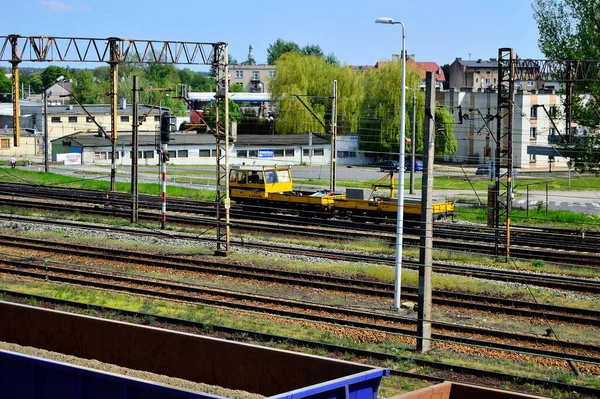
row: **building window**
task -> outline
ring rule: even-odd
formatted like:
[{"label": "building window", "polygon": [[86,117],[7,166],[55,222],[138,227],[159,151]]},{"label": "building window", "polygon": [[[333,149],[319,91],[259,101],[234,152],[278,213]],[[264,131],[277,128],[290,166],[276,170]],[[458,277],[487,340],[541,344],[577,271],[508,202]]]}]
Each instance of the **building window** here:
[{"label": "building window", "polygon": [[285,149],[285,155],[283,156],[288,157],[294,157],[295,155],[295,149]]},{"label": "building window", "polygon": [[170,159],[172,159],[177,157],[177,151],[173,150],[169,150],[168,153],[169,160]]},{"label": "building window", "polygon": [[557,107],[555,106],[550,106],[549,113],[550,116],[552,117],[556,117],[558,113]]},{"label": "building window", "polygon": [[308,149],[303,149],[303,156],[310,156],[310,150]]},{"label": "building window", "polygon": [[491,79],[490,78],[486,78],[485,81],[485,82],[488,86],[491,82]]},{"label": "building window", "polygon": [[129,116],[120,116],[120,121],[123,122],[129,122]]},{"label": "building window", "polygon": [[10,147],[10,139],[0,139],[0,148],[3,149],[9,149]]},{"label": "building window", "polygon": [[89,123],[93,122],[91,117],[87,116],[86,118],[86,122]]},{"label": "building window", "polygon": [[177,150],[178,157],[181,158],[188,158],[188,150],[179,150],[178,152]]},{"label": "building window", "polygon": [[316,156],[324,156],[324,149],[322,148],[317,148],[313,150],[313,155]]},{"label": "building window", "polygon": [[51,117],[51,122],[54,123],[61,123],[61,117]]},{"label": "building window", "polygon": [[68,118],[68,122],[71,123],[77,123],[77,117],[75,116],[69,116]]},{"label": "building window", "polygon": [[138,122],[141,123],[146,122],[146,116],[141,115],[143,116],[138,116]]},{"label": "building window", "polygon": [[248,153],[248,157],[251,158],[257,158],[258,156],[258,151],[256,150],[249,150]]},{"label": "building window", "polygon": [[337,151],[337,157],[340,158],[356,158],[356,152],[350,151]]},{"label": "building window", "polygon": [[275,149],[274,152],[274,157],[283,157],[284,155],[284,150],[282,149]]},{"label": "building window", "polygon": [[259,80],[260,78],[260,71],[252,71],[252,79],[255,80]]},{"label": "building window", "polygon": [[243,83],[241,82],[237,82],[236,85],[242,87],[243,87]]},{"label": "building window", "polygon": [[529,154],[529,161],[532,162],[536,162],[536,154]]},{"label": "building window", "polygon": [[528,87],[532,87],[534,86],[534,82],[532,81],[528,81],[527,84]]},{"label": "building window", "polygon": [[200,149],[199,152],[199,157],[211,157],[211,150],[209,149],[205,149],[207,150]]},{"label": "building window", "polygon": [[536,106],[532,106],[530,112],[530,117],[535,118],[537,118],[537,111],[538,107]]},{"label": "building window", "polygon": [[240,158],[247,158],[247,151],[245,150],[238,150],[237,153],[237,157]]},{"label": "building window", "polygon": [[107,152],[95,152],[94,155],[94,159],[97,160],[104,160],[108,159],[107,154]]},{"label": "building window", "polygon": [[149,159],[154,159],[154,151],[152,150],[150,151],[143,151],[143,156],[140,158]]},{"label": "building window", "polygon": [[269,73],[268,74],[269,78],[273,79],[274,78],[276,77],[276,71],[272,70],[271,70],[267,72]]},{"label": "building window", "polygon": [[235,78],[238,79],[243,79],[243,71],[236,71],[235,74]]},{"label": "building window", "polygon": [[154,115],[154,121],[156,122],[160,122],[160,115]]},{"label": "building window", "polygon": [[552,127],[550,128],[549,129],[549,136],[555,136],[556,134],[556,129]]},{"label": "building window", "polygon": [[537,131],[536,127],[531,127],[530,130],[530,138],[532,139],[536,139],[537,135]]}]

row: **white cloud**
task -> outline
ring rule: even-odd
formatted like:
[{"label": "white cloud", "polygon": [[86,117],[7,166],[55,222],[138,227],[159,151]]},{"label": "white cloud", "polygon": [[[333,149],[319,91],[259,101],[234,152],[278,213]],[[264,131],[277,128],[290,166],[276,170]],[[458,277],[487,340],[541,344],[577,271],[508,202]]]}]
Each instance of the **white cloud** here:
[{"label": "white cloud", "polygon": [[73,11],[73,7],[69,5],[58,0],[41,0],[40,5],[48,9],[49,11],[54,12],[69,12]]}]

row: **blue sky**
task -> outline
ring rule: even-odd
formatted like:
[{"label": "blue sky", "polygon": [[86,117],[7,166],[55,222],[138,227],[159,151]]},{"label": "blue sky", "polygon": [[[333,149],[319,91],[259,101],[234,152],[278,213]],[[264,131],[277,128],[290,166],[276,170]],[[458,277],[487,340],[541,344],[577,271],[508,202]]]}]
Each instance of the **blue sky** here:
[{"label": "blue sky", "polygon": [[[531,0],[512,0],[496,1],[464,0],[458,3],[438,0],[421,1],[407,0],[380,0],[364,1],[316,0],[211,1],[195,2],[191,1],[63,0],[12,0],[3,5],[0,35],[17,34],[28,36],[92,37],[97,38],[116,37],[145,40],[170,40],[200,42],[228,42],[230,54],[239,62],[246,60],[249,45],[253,45],[257,63],[266,63],[268,46],[278,38],[295,42],[300,45],[317,44],[327,53],[333,52],[342,63],[353,65],[372,65],[401,51],[401,26],[374,24],[375,19],[382,16],[391,17],[404,23],[406,28],[406,49],[409,54],[415,54],[417,61],[433,61],[440,65],[452,63],[457,57],[474,60],[497,57],[499,47],[511,47],[521,58],[543,58],[537,46],[538,30],[532,15]],[[88,65],[70,65],[76,68]]]}]

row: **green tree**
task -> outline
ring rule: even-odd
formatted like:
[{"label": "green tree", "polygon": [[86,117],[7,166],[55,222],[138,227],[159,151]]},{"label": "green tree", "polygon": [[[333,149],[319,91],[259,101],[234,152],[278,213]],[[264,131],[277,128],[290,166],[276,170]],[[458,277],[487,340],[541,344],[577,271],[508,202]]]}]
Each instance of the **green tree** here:
[{"label": "green tree", "polygon": [[6,77],[4,72],[0,72],[0,102],[11,102],[12,100],[12,80],[7,77]]},{"label": "green tree", "polygon": [[[216,110],[216,103],[212,101],[204,110],[203,117],[206,121],[210,129],[215,129],[216,115],[215,108]],[[229,101],[229,118],[230,122],[235,122],[240,123],[242,116],[241,110],[238,104],[230,100]],[[219,108],[219,118],[222,122],[224,118],[224,107]]]},{"label": "green tree", "polygon": [[32,73],[30,76],[29,83],[31,87],[32,92],[40,93],[43,87],[43,84],[41,74],[37,73]]},{"label": "green tree", "polygon": [[[402,70],[402,62],[387,62],[381,68],[365,71],[365,100],[362,105],[362,110],[359,131],[361,150],[369,152],[382,153],[398,153],[400,141],[401,78]],[[414,71],[406,70],[406,84],[408,88],[413,88],[417,95],[418,103],[422,104],[422,93],[417,90],[420,79]],[[417,130],[416,148],[422,148],[422,133],[423,117],[422,108],[418,107],[416,126]],[[409,114],[410,106],[405,106],[405,121],[410,121]],[[410,91],[406,90],[406,103],[412,103],[412,96],[408,95]],[[405,133],[408,138],[410,123],[405,123]]]},{"label": "green tree", "polygon": [[[331,89],[333,79],[342,78],[339,67],[326,64],[324,59],[319,56],[306,56],[293,51],[283,54],[276,62],[276,77],[270,81],[270,91],[277,100],[278,113],[275,123],[277,132],[286,134],[291,133],[324,132],[322,125],[306,109],[295,95],[299,96],[317,116],[320,121],[325,124],[325,115],[331,112]],[[349,84],[345,85],[338,81],[338,97],[344,100],[339,106],[339,112],[350,115],[352,113],[344,108],[352,100],[346,100],[346,96],[352,96],[350,89],[355,87]]]},{"label": "green tree", "polygon": [[[600,60],[600,0],[535,0],[533,4],[534,16],[537,22],[540,36],[539,41],[539,46],[546,58],[556,60],[568,59],[575,60]],[[591,81],[574,82],[573,86],[572,111],[572,118],[582,126],[594,128],[600,124],[600,80]],[[585,165],[597,165],[600,161],[600,155],[593,155],[598,152],[586,153],[587,149],[581,146],[596,144],[595,140],[586,139],[562,145],[580,150],[571,153],[587,154],[580,158],[571,158],[580,169]]]},{"label": "green tree", "polygon": [[275,42],[269,45],[267,49],[267,65],[275,65],[275,62],[284,54],[289,52],[293,52],[300,53],[300,47],[295,42],[291,41],[285,41],[279,38]]},{"label": "green tree", "polygon": [[44,87],[50,87],[56,82],[58,78],[62,76],[65,80],[71,77],[69,75],[66,69],[62,67],[51,65],[44,69],[44,70],[41,74],[42,83]]},{"label": "green tree", "polygon": [[74,77],[74,81],[72,87],[72,93],[81,104],[95,104],[102,103],[104,92],[100,84],[96,80],[91,70],[83,69],[77,72]]},{"label": "green tree", "polygon": [[456,138],[454,134],[454,116],[449,112],[447,108],[441,107],[436,107],[435,124],[435,142],[434,149],[435,155],[452,155],[457,151],[458,147]]}]

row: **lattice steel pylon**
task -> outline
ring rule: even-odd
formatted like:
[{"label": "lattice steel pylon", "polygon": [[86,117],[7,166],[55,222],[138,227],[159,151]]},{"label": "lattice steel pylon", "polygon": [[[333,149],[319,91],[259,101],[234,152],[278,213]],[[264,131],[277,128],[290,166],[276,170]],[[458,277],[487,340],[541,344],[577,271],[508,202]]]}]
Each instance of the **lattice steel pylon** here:
[{"label": "lattice steel pylon", "polygon": [[[495,255],[504,255],[508,261],[510,255],[510,219],[512,203],[512,187],[513,153],[512,149],[513,143],[513,120],[515,73],[515,66],[513,58],[513,50],[509,48],[500,48],[498,55],[498,76],[497,119],[495,161],[495,183],[494,192],[495,200],[494,225],[496,238],[495,243]],[[502,241],[501,222],[504,217],[506,221],[505,239]],[[500,170],[507,170],[505,183]]]},{"label": "lattice steel pylon", "polygon": [[[230,217],[229,174],[229,122],[228,69],[228,62],[227,45],[218,51],[215,52],[214,65],[216,73],[216,105],[215,109],[216,115],[215,127],[216,149],[216,203],[217,225],[217,248],[214,255],[225,256],[229,255],[230,232],[229,217]],[[224,111],[224,118],[221,118],[220,111],[223,107]]]},{"label": "lattice steel pylon", "polygon": [[116,170],[114,164],[116,152],[117,124],[117,85],[118,65],[131,62],[140,63],[175,64],[216,66],[217,71],[217,116],[219,108],[225,110],[221,122],[218,115],[215,131],[217,158],[216,162],[217,198],[217,253],[227,253],[229,249],[229,206],[228,165],[229,138],[228,91],[227,43],[221,42],[216,43],[172,41],[142,40],[115,38],[87,38],[36,36],[24,36],[16,35],[0,36],[0,61],[7,61],[11,63],[15,78],[13,82],[13,128],[15,146],[20,146],[20,122],[18,66],[22,61],[39,62],[105,62],[111,66],[111,137],[113,165],[111,165],[111,189],[114,189]]}]

